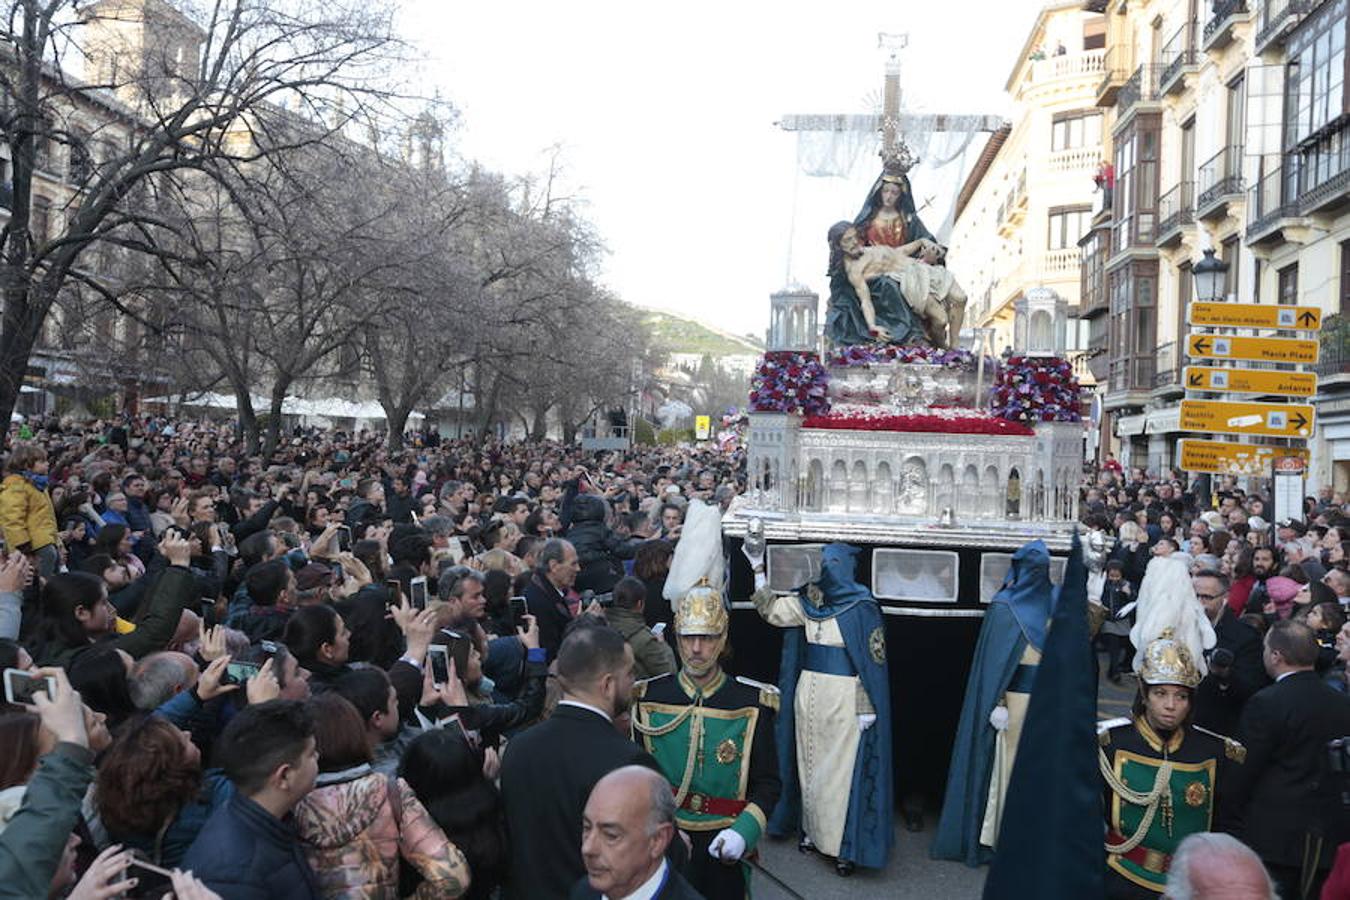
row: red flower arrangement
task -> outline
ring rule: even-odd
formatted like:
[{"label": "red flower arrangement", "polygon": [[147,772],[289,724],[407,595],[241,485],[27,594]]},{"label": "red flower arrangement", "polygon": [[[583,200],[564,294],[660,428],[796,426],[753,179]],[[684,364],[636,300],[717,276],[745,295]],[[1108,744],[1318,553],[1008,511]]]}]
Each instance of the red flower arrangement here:
[{"label": "red flower arrangement", "polygon": [[1069,363],[1062,358],[1014,356],[1005,361],[992,388],[991,405],[994,414],[1004,419],[1025,422],[1060,421],[1065,422],[1081,422],[1080,387]]},{"label": "red flower arrangement", "polygon": [[773,351],[764,354],[751,381],[750,407],[753,411],[789,413],[810,416],[829,412],[829,402],[827,394],[828,375],[815,354],[786,351]]}]

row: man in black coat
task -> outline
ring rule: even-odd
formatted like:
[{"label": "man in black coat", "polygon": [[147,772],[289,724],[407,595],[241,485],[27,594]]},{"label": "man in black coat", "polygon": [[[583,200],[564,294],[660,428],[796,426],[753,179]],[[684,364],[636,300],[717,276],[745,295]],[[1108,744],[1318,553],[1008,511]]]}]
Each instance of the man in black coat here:
[{"label": "man in black coat", "polygon": [[510,876],[504,896],[510,900],[562,900],[587,870],[582,860],[582,813],[597,782],[612,770],[637,763],[660,773],[656,760],[617,731],[613,721],[629,710],[634,682],[634,657],[620,633],[606,626],[575,628],[562,643],[557,656],[557,673],[564,696],[550,719],[519,734],[507,747],[501,767],[501,786],[511,850]]},{"label": "man in black coat", "polygon": [[[1328,778],[1328,741],[1350,735],[1350,698],[1326,685],[1313,671],[1318,649],[1313,631],[1301,622],[1283,621],[1274,624],[1264,640],[1264,666],[1276,682],[1249,698],[1242,715],[1239,736],[1247,751],[1246,764],[1237,768],[1226,790],[1225,798],[1241,821],[1237,836],[1257,852],[1286,898],[1317,897],[1338,845],[1347,836],[1336,833],[1338,795]],[[1311,886],[1305,895],[1302,884]]]},{"label": "man in black coat", "polygon": [[1209,672],[1197,688],[1194,701],[1194,722],[1197,726],[1224,736],[1236,735],[1243,708],[1249,698],[1269,683],[1262,660],[1262,639],[1258,631],[1236,617],[1228,607],[1229,579],[1221,573],[1213,570],[1206,570],[1193,577],[1193,586],[1215,630],[1217,643],[1209,655]]},{"label": "man in black coat", "polygon": [[577,552],[569,541],[553,538],[545,542],[538,555],[539,565],[525,591],[527,611],[535,617],[539,629],[540,643],[550,661],[556,656],[563,638],[563,631],[579,611],[572,606],[571,593],[580,569]]},{"label": "man in black coat", "polygon": [[669,785],[664,779],[642,766],[627,766],[603,776],[592,791],[584,811],[582,829],[582,854],[588,874],[573,886],[569,900],[602,900],[607,897],[643,896],[656,900],[702,900],[702,896],[672,867],[664,855],[675,833],[675,806]]}]

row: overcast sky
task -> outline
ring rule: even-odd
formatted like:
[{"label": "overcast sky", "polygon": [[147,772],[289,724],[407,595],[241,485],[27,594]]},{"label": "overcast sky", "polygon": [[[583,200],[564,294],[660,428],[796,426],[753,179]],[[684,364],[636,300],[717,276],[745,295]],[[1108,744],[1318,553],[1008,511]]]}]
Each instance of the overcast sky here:
[{"label": "overcast sky", "polygon": [[[404,29],[427,57],[425,91],[437,90],[459,108],[463,120],[454,141],[457,152],[504,173],[521,174],[546,170],[549,146],[562,145],[566,190],[585,199],[585,212],[607,243],[602,280],[631,303],[679,311],[735,332],[762,334],[768,320],[768,295],[793,279],[825,295],[826,231],[833,221],[854,216],[880,164],[869,160],[852,180],[799,176],[795,138],[773,124],[785,113],[865,113],[880,95],[885,56],[877,47],[877,32],[909,32],[902,82],[906,107],[917,112],[1010,113],[1002,88],[1041,3],[1036,0],[966,0],[817,3],[688,0],[678,3],[511,0],[406,0]],[[923,218],[935,231],[955,193],[946,189]],[[916,170],[914,191],[922,201],[932,195]]]}]

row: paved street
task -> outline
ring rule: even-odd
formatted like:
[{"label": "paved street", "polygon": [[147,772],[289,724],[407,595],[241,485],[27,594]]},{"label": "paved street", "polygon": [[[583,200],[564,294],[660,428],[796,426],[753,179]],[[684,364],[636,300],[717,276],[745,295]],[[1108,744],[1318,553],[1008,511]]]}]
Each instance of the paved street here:
[{"label": "paved street", "polygon": [[[796,893],[810,900],[862,900],[866,898],[941,898],[945,900],[962,900],[979,897],[987,869],[976,870],[959,863],[931,860],[927,853],[938,811],[928,810],[923,834],[911,834],[898,826],[895,852],[886,871],[877,873],[864,870],[847,879],[837,877],[829,861],[817,856],[805,856],[798,853],[795,840],[768,841],[761,845],[761,864],[783,881]],[[1134,679],[1126,677],[1118,687],[1103,678],[1099,682],[1098,718],[1112,718],[1127,715],[1134,691]],[[753,889],[756,900],[791,900],[791,895],[756,872]]]}]

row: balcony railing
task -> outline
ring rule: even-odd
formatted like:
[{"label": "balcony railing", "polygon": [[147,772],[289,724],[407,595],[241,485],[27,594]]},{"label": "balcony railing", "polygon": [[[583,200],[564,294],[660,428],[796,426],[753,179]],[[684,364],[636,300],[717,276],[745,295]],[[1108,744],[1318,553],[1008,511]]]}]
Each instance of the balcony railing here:
[{"label": "balcony railing", "polygon": [[1319,360],[1315,367],[1316,373],[1324,378],[1333,376],[1350,374],[1350,326],[1340,320],[1340,316],[1334,316],[1330,322],[1324,320],[1324,326],[1320,336],[1320,345]]},{"label": "balcony railing", "polygon": [[1067,277],[1078,272],[1080,264],[1080,251],[1075,247],[1047,251],[1041,259],[1041,275],[1052,277]]},{"label": "balcony railing", "polygon": [[1254,243],[1272,234],[1278,223],[1297,213],[1297,204],[1292,200],[1288,170],[1279,166],[1262,176],[1249,192],[1248,224],[1246,233],[1249,242]]},{"label": "balcony railing", "polygon": [[1119,128],[1122,120],[1139,104],[1153,102],[1159,99],[1159,81],[1160,67],[1152,64],[1144,64],[1139,66],[1125,83],[1120,87],[1116,101],[1117,122],[1115,127]]},{"label": "balcony railing", "polygon": [[1205,24],[1203,36],[1203,45],[1206,50],[1215,49],[1228,45],[1232,38],[1232,27],[1237,19],[1247,14],[1248,10],[1247,0],[1214,0],[1212,17]]},{"label": "balcony railing", "polygon": [[1153,379],[1153,385],[1154,389],[1180,384],[1181,357],[1178,351],[1178,346],[1176,342],[1169,342],[1159,347],[1156,359],[1156,368]]},{"label": "balcony railing", "polygon": [[1159,88],[1162,93],[1169,94],[1183,84],[1182,76],[1188,68],[1197,65],[1197,56],[1195,41],[1198,23],[1188,22],[1181,27],[1167,42],[1162,49],[1160,59],[1162,68],[1159,77]]},{"label": "balcony railing", "polygon": [[1170,245],[1174,238],[1178,240],[1184,227],[1194,223],[1194,183],[1187,181],[1180,183],[1162,195],[1159,201],[1158,216],[1159,216],[1158,241],[1159,245]]},{"label": "balcony railing", "polygon": [[1197,185],[1196,216],[1204,220],[1220,215],[1225,211],[1228,200],[1235,196],[1240,196],[1243,190],[1243,181],[1241,173],[1242,147],[1238,145],[1229,145],[1200,166]]},{"label": "balcony railing", "polygon": [[1298,186],[1299,211],[1304,214],[1311,214],[1344,203],[1350,193],[1350,132],[1342,128],[1336,129],[1306,146],[1299,152],[1300,168]]},{"label": "balcony railing", "polygon": [[1106,51],[1102,49],[1096,49],[1050,57],[1032,63],[1027,70],[1027,81],[1038,84],[1056,80],[1091,76],[1100,77],[1103,70],[1104,59]]},{"label": "balcony railing", "polygon": [[1151,357],[1130,357],[1111,359],[1109,371],[1109,389],[1113,391],[1151,390],[1156,369],[1156,359]]},{"label": "balcony railing", "polygon": [[1102,155],[1100,147],[1071,148],[1052,152],[1048,161],[1049,169],[1054,172],[1094,171],[1100,163]]},{"label": "balcony railing", "polygon": [[1321,0],[1265,0],[1261,4],[1259,11],[1255,43],[1256,52],[1261,53],[1280,44],[1288,33],[1304,14],[1317,4]]},{"label": "balcony railing", "polygon": [[1127,48],[1123,46],[1117,46],[1108,49],[1103,59],[1102,68],[1103,75],[1096,92],[1098,106],[1108,106],[1115,102],[1118,91],[1129,76]]}]

